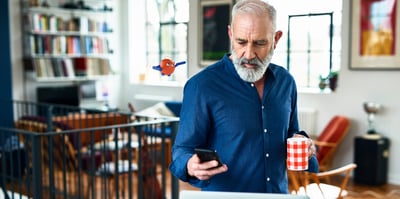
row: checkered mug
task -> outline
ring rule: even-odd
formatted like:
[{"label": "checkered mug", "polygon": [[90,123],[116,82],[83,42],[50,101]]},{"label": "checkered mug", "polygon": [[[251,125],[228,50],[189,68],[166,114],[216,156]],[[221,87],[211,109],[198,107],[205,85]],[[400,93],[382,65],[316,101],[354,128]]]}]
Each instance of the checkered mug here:
[{"label": "checkered mug", "polygon": [[295,137],[293,138],[288,138],[287,141],[287,168],[290,170],[298,171],[303,170],[307,170],[308,168],[308,147],[307,143],[308,139],[304,138]]}]

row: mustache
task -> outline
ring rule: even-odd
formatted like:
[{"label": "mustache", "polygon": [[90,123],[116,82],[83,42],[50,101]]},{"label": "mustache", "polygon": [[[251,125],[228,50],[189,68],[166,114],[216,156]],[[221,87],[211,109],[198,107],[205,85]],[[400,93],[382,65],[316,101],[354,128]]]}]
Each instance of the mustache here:
[{"label": "mustache", "polygon": [[250,60],[243,57],[239,59],[237,59],[236,64],[242,65],[245,64],[249,64],[262,65],[262,62],[256,58],[250,59]]}]

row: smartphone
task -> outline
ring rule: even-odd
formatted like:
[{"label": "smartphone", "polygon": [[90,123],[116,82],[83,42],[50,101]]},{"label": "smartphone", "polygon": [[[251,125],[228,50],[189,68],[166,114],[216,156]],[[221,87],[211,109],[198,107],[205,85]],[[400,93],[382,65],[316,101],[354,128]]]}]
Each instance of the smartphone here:
[{"label": "smartphone", "polygon": [[198,156],[200,158],[201,162],[205,162],[213,160],[217,160],[218,162],[218,166],[215,167],[219,167],[223,165],[220,159],[216,150],[207,149],[201,148],[195,148],[195,152]]}]

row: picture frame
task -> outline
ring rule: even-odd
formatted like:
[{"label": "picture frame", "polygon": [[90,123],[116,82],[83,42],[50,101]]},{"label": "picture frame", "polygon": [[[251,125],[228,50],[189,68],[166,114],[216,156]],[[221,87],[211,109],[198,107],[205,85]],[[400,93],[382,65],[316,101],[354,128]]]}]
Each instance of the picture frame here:
[{"label": "picture frame", "polygon": [[199,37],[200,51],[199,49],[200,66],[207,66],[221,59],[224,55],[226,53],[230,52],[230,42],[228,34],[228,27],[230,23],[231,17],[231,11],[233,4],[232,0],[200,0],[199,13]]},{"label": "picture frame", "polygon": [[399,0],[385,0],[381,1],[359,0],[351,0],[350,15],[351,19],[350,28],[350,47],[349,68],[352,70],[400,70],[400,17],[400,9]]}]

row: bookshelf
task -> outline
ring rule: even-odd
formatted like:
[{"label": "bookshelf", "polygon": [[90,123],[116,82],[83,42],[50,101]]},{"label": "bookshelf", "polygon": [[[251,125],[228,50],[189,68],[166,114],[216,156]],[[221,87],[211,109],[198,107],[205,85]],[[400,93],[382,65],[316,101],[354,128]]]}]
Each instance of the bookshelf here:
[{"label": "bookshelf", "polygon": [[23,57],[24,69],[27,79],[39,82],[60,82],[83,81],[95,81],[113,75],[112,68],[112,63],[113,51],[112,47],[113,35],[113,29],[110,20],[113,14],[113,0],[93,0],[79,1],[51,0],[22,0],[21,8],[22,16],[23,44]]}]

